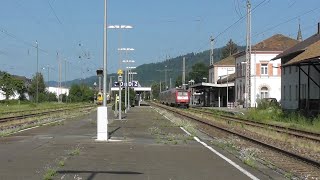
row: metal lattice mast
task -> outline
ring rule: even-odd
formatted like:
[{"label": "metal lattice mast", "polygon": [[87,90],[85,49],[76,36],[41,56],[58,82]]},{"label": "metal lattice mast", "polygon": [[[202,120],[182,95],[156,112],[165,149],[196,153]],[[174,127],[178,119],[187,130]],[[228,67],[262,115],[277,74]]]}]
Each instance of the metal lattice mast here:
[{"label": "metal lattice mast", "polygon": [[211,49],[210,54],[210,65],[213,65],[214,61],[213,63],[213,54],[214,44],[214,40],[212,36],[210,36]]},{"label": "metal lattice mast", "polygon": [[249,107],[251,103],[251,91],[250,93],[251,85],[251,5],[250,0],[247,0],[247,25],[246,42],[246,75],[245,80],[246,78],[245,91],[246,97],[245,101],[246,107]]}]

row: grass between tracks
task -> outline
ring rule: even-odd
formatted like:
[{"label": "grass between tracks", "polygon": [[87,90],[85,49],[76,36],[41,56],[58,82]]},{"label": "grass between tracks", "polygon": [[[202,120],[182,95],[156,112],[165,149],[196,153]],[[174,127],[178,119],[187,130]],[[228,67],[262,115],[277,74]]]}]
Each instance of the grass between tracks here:
[{"label": "grass between tracks", "polygon": [[274,107],[272,106],[265,109],[250,109],[243,115],[239,117],[252,120],[280,125],[287,127],[299,129],[309,131],[316,132],[320,133],[320,115],[316,117],[310,118],[312,117],[307,117],[298,112],[285,112],[281,109],[278,107]]},{"label": "grass between tracks", "polygon": [[2,104],[0,103],[0,116],[4,116],[2,114],[7,113],[14,114],[16,115],[22,113],[20,114],[24,113],[20,111],[30,111],[35,112],[43,110],[48,110],[48,109],[52,110],[60,108],[64,108],[77,106],[84,105],[82,106],[89,105],[89,103],[60,103],[54,102],[50,103],[46,102],[47,103],[38,103],[40,104],[32,103],[14,104]]},{"label": "grass between tracks", "polygon": [[[287,112],[283,111],[280,107],[276,106],[268,106],[270,107],[260,108],[253,108],[246,111],[243,111],[243,115],[239,114],[235,116],[237,117],[254,121],[261,122],[278,125],[285,127],[303,130],[313,132],[320,133],[320,115],[316,117],[308,117],[301,114],[303,113],[297,112]],[[230,115],[230,113],[218,110],[212,109],[208,109],[206,110],[213,113],[216,115]]]}]

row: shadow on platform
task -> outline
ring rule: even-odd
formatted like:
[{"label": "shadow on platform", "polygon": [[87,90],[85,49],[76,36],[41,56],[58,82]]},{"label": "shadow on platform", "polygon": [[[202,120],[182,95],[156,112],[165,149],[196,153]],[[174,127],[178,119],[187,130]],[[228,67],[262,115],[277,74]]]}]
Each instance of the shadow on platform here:
[{"label": "shadow on platform", "polygon": [[69,170],[61,170],[56,172],[59,174],[90,174],[87,179],[88,180],[93,180],[94,177],[98,174],[111,174],[118,175],[116,174],[121,175],[137,175],[144,174],[140,172],[128,171],[85,171]]}]

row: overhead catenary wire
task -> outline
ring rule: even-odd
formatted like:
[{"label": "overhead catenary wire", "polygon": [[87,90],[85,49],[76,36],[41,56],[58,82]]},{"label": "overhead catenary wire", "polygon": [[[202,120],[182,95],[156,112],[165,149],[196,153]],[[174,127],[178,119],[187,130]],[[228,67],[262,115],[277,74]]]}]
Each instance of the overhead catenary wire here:
[{"label": "overhead catenary wire", "polygon": [[[245,13],[243,16],[242,16],[237,20],[226,28],[213,38],[215,40],[219,37],[224,34],[230,29],[241,21],[245,19],[246,15]],[[264,3],[267,1],[270,1],[268,0],[262,0],[260,3],[253,8],[252,9],[251,11],[252,13],[259,7]],[[206,46],[208,45],[209,41],[206,40],[205,44],[199,48],[200,49],[196,52],[202,51],[200,50],[202,49]]]},{"label": "overhead catenary wire", "polygon": [[60,25],[62,25],[62,23],[56,13],[50,2],[50,0],[47,0],[49,6],[53,14]]}]

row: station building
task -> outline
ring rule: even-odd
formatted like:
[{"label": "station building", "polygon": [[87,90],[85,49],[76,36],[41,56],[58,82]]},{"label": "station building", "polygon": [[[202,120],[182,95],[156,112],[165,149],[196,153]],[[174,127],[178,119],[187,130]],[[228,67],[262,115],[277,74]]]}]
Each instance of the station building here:
[{"label": "station building", "polygon": [[282,73],[281,86],[282,90],[281,95],[281,105],[283,109],[290,110],[304,110],[309,113],[314,114],[320,112],[320,45],[320,22],[318,25],[318,32],[312,36],[290,48],[285,51],[274,58],[275,59],[281,59]]},{"label": "station building", "polygon": [[[280,34],[276,34],[271,37],[264,40],[258,43],[252,47],[251,55],[250,72],[250,79],[251,83],[250,90],[250,96],[249,107],[256,107],[259,99],[268,98],[275,98],[279,101],[281,101],[281,60],[275,57],[287,49],[297,44],[299,41],[285,36]],[[246,55],[245,50],[234,55],[235,59],[236,72],[235,83],[235,95],[236,105],[243,106],[247,96],[245,95],[246,73]]]},{"label": "station building", "polygon": [[[245,100],[245,85],[246,81],[245,77],[246,63],[246,54],[244,50],[219,61],[209,66],[209,82],[203,82],[189,86],[196,97],[193,101],[200,106],[223,107],[243,107]],[[274,59],[275,57],[289,48],[297,44],[299,41],[280,34],[277,34],[258,43],[252,47],[251,56],[251,74],[250,78],[251,82],[250,91],[251,92],[250,96],[251,102],[249,102],[249,107],[256,107],[259,99],[268,98],[275,98],[279,101],[281,101],[281,62],[280,58]]]},{"label": "station building", "polygon": [[230,56],[210,65],[209,68],[209,82],[203,82],[192,85],[190,87],[193,93],[193,104],[210,107],[220,107],[233,106],[234,98],[234,82],[235,64],[235,60],[234,56]]}]

